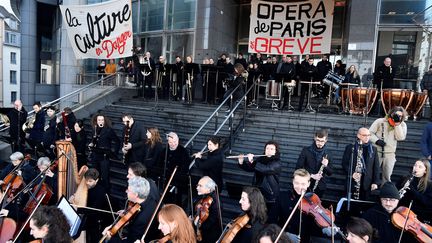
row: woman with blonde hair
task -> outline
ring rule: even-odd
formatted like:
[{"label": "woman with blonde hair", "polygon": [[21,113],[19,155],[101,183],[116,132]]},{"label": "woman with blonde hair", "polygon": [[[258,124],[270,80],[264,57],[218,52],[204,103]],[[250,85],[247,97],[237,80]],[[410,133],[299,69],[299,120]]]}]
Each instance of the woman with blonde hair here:
[{"label": "woman with blonde hair", "polygon": [[191,222],[182,208],[174,204],[167,204],[163,206],[158,214],[158,218],[159,224],[158,229],[163,232],[164,237],[158,242],[186,243],[196,243],[196,238],[193,227]]},{"label": "woman with blonde hair", "polygon": [[410,176],[406,177],[403,184],[401,185],[400,194],[403,194],[400,205],[408,206],[412,200],[412,208],[413,212],[417,214],[419,219],[424,220],[430,220],[432,217],[432,204],[430,203],[432,200],[432,182],[429,180],[431,171],[431,166],[428,159],[424,158],[416,160],[413,166],[412,172]]}]

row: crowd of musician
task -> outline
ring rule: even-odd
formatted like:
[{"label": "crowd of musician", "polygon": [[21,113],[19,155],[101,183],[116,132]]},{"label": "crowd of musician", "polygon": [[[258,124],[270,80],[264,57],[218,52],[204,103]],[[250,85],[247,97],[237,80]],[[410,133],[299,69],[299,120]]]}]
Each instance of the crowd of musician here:
[{"label": "crowd of musician", "polygon": [[[347,213],[345,219],[335,220],[335,213],[322,205],[320,198],[327,193],[327,179],[333,175],[334,160],[327,144],[329,134],[324,130],[317,131],[311,138],[311,145],[304,147],[298,157],[296,168],[292,176],[292,188],[286,192],[280,188],[281,174],[285,161],[281,161],[278,141],[269,141],[263,144],[263,155],[245,154],[225,158],[221,138],[215,137],[208,138],[206,151],[191,154],[179,143],[180,139],[175,132],[168,132],[164,140],[156,127],[146,128],[130,114],[122,114],[123,132],[121,139],[117,136],[108,117],[102,113],[92,117],[92,135],[89,141],[84,130],[83,121],[76,118],[72,110],[67,107],[61,113],[61,119],[55,116],[55,107],[41,108],[41,104],[36,102],[33,107],[36,115],[29,125],[21,100],[16,100],[14,109],[9,112],[11,143],[13,152],[10,156],[10,162],[2,170],[0,176],[2,187],[2,219],[12,219],[18,223],[17,231],[2,228],[1,235],[10,239],[19,238],[23,243],[32,238],[29,234],[46,242],[71,242],[64,216],[53,206],[61,196],[60,173],[66,173],[56,168],[56,161],[65,160],[69,163],[75,163],[81,174],[80,186],[68,199],[84,217],[80,239],[90,242],[141,242],[157,239],[161,242],[270,242],[309,242],[314,237],[343,239],[352,242],[410,242],[411,238],[423,242],[431,242],[431,232],[432,200],[431,168],[429,160],[432,153],[430,140],[432,125],[425,129],[422,146],[426,158],[414,161],[410,176],[399,182],[391,180],[396,158],[397,142],[405,139],[407,134],[406,111],[401,107],[394,107],[386,117],[375,120],[369,128],[363,127],[358,129],[354,144],[346,144],[341,163],[347,178],[347,198],[342,201]],[[224,159],[236,158],[240,169],[254,174],[253,184],[242,189],[239,202],[240,216],[223,228],[222,207],[218,194],[224,188],[223,169]],[[128,187],[123,196],[128,200],[124,206],[110,200],[109,193],[112,186],[110,179],[110,167],[115,162],[124,164],[127,170]],[[191,168],[196,168],[203,177],[194,179],[189,176]],[[367,206],[369,201],[379,202],[374,206]],[[123,208],[111,214],[113,208]],[[192,186],[196,183],[196,191],[192,192]],[[24,226],[27,222],[31,231]],[[39,200],[44,205],[38,207]],[[79,189],[83,184],[84,192]]]}]

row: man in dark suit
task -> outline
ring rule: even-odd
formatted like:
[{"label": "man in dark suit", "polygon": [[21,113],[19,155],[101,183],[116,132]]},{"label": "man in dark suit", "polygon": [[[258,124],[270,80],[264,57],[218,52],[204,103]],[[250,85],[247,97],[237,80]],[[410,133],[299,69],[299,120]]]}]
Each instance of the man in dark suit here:
[{"label": "man in dark suit", "polygon": [[23,130],[22,129],[22,125],[26,122],[27,118],[27,112],[23,106],[21,100],[16,100],[14,103],[14,109],[13,109],[9,112],[7,116],[8,116],[10,122],[9,133],[11,140],[12,151],[14,152],[19,151],[24,152],[25,144],[25,134]]},{"label": "man in dark suit", "polygon": [[146,131],[143,126],[139,123],[135,121],[131,114],[123,114],[122,117],[123,124],[125,125],[125,129],[123,131],[123,139],[128,135],[128,143],[123,145],[122,151],[124,155],[125,163],[128,165],[133,162],[142,162],[145,157],[145,143],[147,138],[146,135]]},{"label": "man in dark suit", "polygon": [[40,102],[35,102],[33,105],[33,109],[35,112],[35,119],[32,127],[29,132],[30,133],[29,138],[29,143],[32,148],[32,149],[39,150],[43,150],[41,144],[43,140],[45,123],[45,116],[46,114],[44,110],[42,110],[42,106]]},{"label": "man in dark suit", "polygon": [[108,191],[109,187],[109,177],[110,159],[116,156],[120,147],[120,141],[114,131],[111,127],[111,123],[108,118],[101,114],[97,114],[93,119],[92,123],[96,128],[96,140],[88,145],[92,150],[92,154],[91,159],[92,165],[97,167],[100,172],[102,183]]},{"label": "man in dark suit", "polygon": [[[381,182],[380,175],[381,170],[380,169],[378,156],[376,147],[369,142],[371,134],[367,128],[361,127],[357,133],[357,140],[354,145],[350,144],[346,146],[342,160],[342,165],[348,176],[348,184],[351,177],[352,179],[352,191],[354,198],[357,198],[355,185],[360,185],[358,199],[366,200],[370,200],[370,196],[372,191],[376,190]],[[350,163],[352,162],[351,171],[350,170]]]},{"label": "man in dark suit", "polygon": [[300,154],[297,162],[296,169],[302,168],[307,170],[310,174],[311,179],[311,186],[310,188],[312,191],[316,183],[319,183],[316,187],[314,192],[320,197],[325,193],[326,187],[326,177],[332,175],[333,171],[331,164],[331,159],[329,153],[326,146],[328,135],[326,130],[323,129],[316,132],[314,138],[314,142],[309,146],[304,148]]}]

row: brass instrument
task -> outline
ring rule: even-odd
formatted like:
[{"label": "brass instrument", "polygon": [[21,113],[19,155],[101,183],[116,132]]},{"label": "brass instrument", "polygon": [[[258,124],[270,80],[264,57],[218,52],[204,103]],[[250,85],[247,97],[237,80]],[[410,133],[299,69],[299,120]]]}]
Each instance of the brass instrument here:
[{"label": "brass instrument", "polygon": [[354,195],[354,199],[358,200],[360,195],[361,181],[361,179],[363,167],[362,160],[361,162],[363,155],[363,151],[361,147],[362,144],[360,140],[358,144],[359,146],[357,154],[357,161],[355,169],[355,173],[359,173],[360,174],[360,178],[357,180],[355,180],[354,190],[355,188],[355,190],[353,194]]},{"label": "brass instrument", "polygon": [[405,183],[403,187],[399,190],[399,195],[401,200],[402,198],[406,192],[407,189],[409,189],[410,184],[413,179],[414,179],[415,173],[414,171],[409,178]]},{"label": "brass instrument", "polygon": [[[127,119],[126,124],[124,130],[124,140],[123,144],[124,146],[128,144],[129,143],[130,133],[130,129],[131,129],[130,125],[130,121],[128,120]],[[127,164],[126,163],[127,150],[124,154],[123,152],[123,156],[122,160],[123,164]]]},{"label": "brass instrument", "polygon": [[146,65],[147,63],[149,70],[149,72],[141,71],[142,75],[146,77],[150,75],[152,70],[150,63],[150,60],[143,54],[138,54],[139,62],[141,64]]},{"label": "brass instrument", "polygon": [[172,96],[175,97],[177,96],[177,91],[178,87],[177,80],[177,73],[174,73],[172,77]]},{"label": "brass instrument", "polygon": [[29,133],[30,131],[34,126],[35,121],[36,119],[36,115],[33,116],[29,119],[22,125],[22,129],[25,133]]},{"label": "brass instrument", "polygon": [[191,73],[187,73],[186,88],[188,102],[192,102],[192,92],[193,76],[193,66],[192,69]]},{"label": "brass instrument", "polygon": [[[326,165],[322,164],[317,174],[322,175],[323,173],[323,169],[324,171],[325,166]],[[315,191],[318,185],[320,180],[316,180],[312,190],[313,193]],[[325,155],[324,158],[327,159],[327,155]]]}]

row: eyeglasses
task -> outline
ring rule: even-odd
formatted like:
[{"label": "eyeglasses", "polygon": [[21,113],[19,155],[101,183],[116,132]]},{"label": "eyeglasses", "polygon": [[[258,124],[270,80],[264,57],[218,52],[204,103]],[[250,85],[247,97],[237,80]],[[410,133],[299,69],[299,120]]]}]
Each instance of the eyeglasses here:
[{"label": "eyeglasses", "polygon": [[398,199],[392,198],[382,198],[380,199],[384,202],[393,202],[391,203],[396,202],[398,201]]},{"label": "eyeglasses", "polygon": [[360,134],[360,136],[366,137],[367,136],[368,137],[372,135],[370,134]]}]

